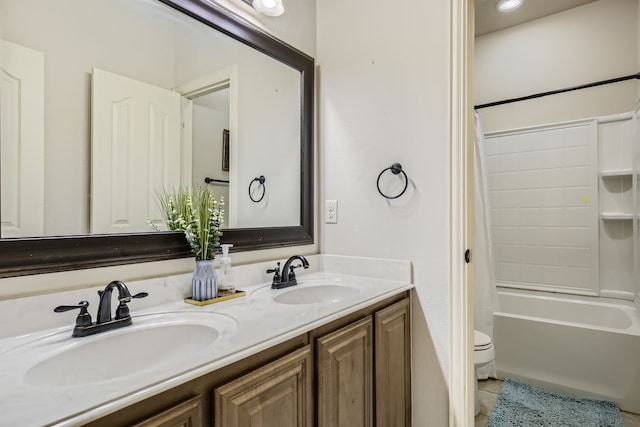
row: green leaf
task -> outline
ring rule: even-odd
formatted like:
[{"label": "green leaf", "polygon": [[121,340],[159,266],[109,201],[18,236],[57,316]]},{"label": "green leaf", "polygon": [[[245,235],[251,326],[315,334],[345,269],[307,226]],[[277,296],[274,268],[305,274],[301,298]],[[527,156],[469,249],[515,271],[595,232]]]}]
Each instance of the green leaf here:
[{"label": "green leaf", "polygon": [[[186,239],[195,255],[197,260],[207,260],[214,259],[214,249],[220,245],[221,229],[224,222],[224,199],[217,200],[216,195],[209,186],[198,186],[194,188],[163,189],[155,192],[156,200],[168,230],[180,230],[184,231]],[[157,227],[148,220],[150,225],[157,231]]]}]

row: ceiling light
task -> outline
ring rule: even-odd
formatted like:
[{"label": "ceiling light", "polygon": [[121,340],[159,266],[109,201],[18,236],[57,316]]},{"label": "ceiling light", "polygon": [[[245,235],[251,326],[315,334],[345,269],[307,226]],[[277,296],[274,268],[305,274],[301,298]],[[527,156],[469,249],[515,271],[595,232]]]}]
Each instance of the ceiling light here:
[{"label": "ceiling light", "polygon": [[252,5],[257,11],[267,16],[281,16],[284,12],[284,8],[281,0],[253,0]]},{"label": "ceiling light", "polygon": [[504,12],[510,12],[520,7],[523,2],[523,0],[498,0],[497,4],[496,6],[499,11]]}]

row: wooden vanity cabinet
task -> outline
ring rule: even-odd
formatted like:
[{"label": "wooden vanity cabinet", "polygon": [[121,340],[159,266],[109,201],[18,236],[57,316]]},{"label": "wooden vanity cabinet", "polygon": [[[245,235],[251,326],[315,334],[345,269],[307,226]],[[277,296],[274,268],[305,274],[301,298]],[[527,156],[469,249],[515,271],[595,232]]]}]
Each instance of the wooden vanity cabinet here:
[{"label": "wooden vanity cabinet", "polygon": [[318,427],[402,427],[411,425],[411,400],[410,311],[410,298],[405,298],[389,306],[316,339],[317,415]]},{"label": "wooden vanity cabinet", "polygon": [[306,346],[255,370],[214,390],[215,407],[215,426],[236,427],[313,427],[313,369],[311,345]]},{"label": "wooden vanity cabinet", "polygon": [[197,427],[248,427],[252,426],[269,427],[342,427],[399,427],[411,425],[410,314],[410,299],[407,291],[336,320],[244,359],[132,405],[88,424],[92,427],[135,426],[139,427],[174,426]]}]

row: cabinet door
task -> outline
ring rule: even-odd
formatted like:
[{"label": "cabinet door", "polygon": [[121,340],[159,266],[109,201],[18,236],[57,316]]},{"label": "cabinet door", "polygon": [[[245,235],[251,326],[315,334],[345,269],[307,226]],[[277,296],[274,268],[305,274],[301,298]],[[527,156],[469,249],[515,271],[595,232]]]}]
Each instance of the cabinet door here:
[{"label": "cabinet door", "polygon": [[370,316],[318,339],[317,343],[318,413],[318,427],[367,427],[373,425],[372,352],[372,320]]},{"label": "cabinet door", "polygon": [[202,427],[202,421],[201,394],[191,399],[175,406],[155,416],[135,425],[134,427]]},{"label": "cabinet door", "polygon": [[218,388],[214,390],[215,425],[222,427],[313,427],[313,409],[312,382],[313,378],[311,345],[308,345],[300,349]]},{"label": "cabinet door", "polygon": [[411,348],[410,315],[410,301],[408,298],[375,313],[375,348],[376,408],[376,425],[380,427],[399,427],[411,425]]}]

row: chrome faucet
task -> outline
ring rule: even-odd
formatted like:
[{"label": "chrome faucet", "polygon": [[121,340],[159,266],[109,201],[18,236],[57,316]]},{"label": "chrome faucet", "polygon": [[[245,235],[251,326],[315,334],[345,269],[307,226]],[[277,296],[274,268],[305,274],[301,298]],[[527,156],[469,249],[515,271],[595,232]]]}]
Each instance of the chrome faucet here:
[{"label": "chrome faucet", "polygon": [[[271,289],[280,289],[291,286],[297,285],[297,280],[294,271],[295,268],[303,267],[305,269],[309,268],[309,263],[305,257],[301,255],[296,255],[289,258],[285,263],[280,274],[280,263],[278,262],[276,268],[267,270],[267,273],[274,273]],[[292,265],[295,260],[301,261],[301,265]]]},{"label": "chrome faucet", "polygon": [[[80,309],[72,335],[74,337],[83,337],[130,325],[132,322],[127,304],[134,298],[142,298],[148,296],[148,293],[142,292],[132,296],[124,283],[120,281],[113,281],[107,285],[103,291],[98,291],[100,298],[96,322],[92,323],[91,317],[87,309],[90,304],[86,301],[81,301],[77,306],[59,306],[54,309],[54,312],[64,312],[75,309]],[[118,299],[119,305],[116,310],[115,319],[112,319],[111,308],[111,299],[114,288],[117,288],[119,293]]]}]

